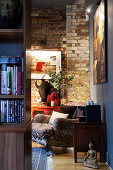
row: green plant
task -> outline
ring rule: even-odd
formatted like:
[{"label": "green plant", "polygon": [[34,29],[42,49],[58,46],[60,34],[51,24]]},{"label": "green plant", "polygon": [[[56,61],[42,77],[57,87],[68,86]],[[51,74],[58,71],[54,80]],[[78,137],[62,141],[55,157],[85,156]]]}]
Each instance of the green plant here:
[{"label": "green plant", "polygon": [[57,74],[51,71],[49,71],[47,72],[51,79],[48,80],[53,86],[55,89],[60,90],[62,87],[63,85],[63,88],[67,88],[67,87],[72,85],[71,82],[73,80],[74,76],[74,74],[67,76],[66,72],[65,72],[61,70],[57,73]]}]

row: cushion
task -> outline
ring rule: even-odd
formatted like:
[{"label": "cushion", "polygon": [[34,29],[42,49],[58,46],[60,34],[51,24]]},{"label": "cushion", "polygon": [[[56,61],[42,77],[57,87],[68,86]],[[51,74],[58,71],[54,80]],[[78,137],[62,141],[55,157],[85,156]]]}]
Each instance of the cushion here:
[{"label": "cushion", "polygon": [[49,122],[50,124],[54,124],[53,123],[56,118],[67,118],[68,116],[68,114],[64,114],[59,112],[53,111],[52,115]]},{"label": "cushion", "polygon": [[62,106],[64,105],[60,106],[59,112],[68,114],[68,118],[72,118],[73,114],[74,114],[77,107],[78,106]]}]

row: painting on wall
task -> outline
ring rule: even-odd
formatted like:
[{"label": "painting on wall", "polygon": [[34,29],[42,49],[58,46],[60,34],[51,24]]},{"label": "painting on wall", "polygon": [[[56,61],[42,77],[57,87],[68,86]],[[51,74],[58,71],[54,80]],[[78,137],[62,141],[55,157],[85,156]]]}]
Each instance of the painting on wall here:
[{"label": "painting on wall", "polygon": [[48,74],[46,73],[50,70],[56,73],[58,73],[58,72],[61,68],[61,51],[42,51],[36,50],[38,51],[34,50],[36,51],[31,51],[31,79],[48,79],[50,78]]},{"label": "painting on wall", "polygon": [[106,58],[105,47],[105,4],[104,0],[102,0],[96,11],[95,15],[94,16],[94,33],[93,37],[94,35],[93,46],[93,81],[95,85],[98,84],[105,82],[106,82],[106,60],[105,56]]}]

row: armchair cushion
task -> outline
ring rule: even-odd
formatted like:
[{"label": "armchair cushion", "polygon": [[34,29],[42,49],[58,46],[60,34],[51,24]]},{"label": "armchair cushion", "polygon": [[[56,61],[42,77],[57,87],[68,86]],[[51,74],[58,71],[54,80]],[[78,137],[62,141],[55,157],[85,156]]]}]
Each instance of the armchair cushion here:
[{"label": "armchair cushion", "polygon": [[47,145],[50,138],[53,134],[54,133],[53,126],[51,124],[43,123],[44,124],[40,123],[32,123],[32,141],[36,142],[37,143],[41,144],[45,146]]},{"label": "armchair cushion", "polygon": [[51,115],[37,114],[36,116],[35,114],[34,121],[36,123],[48,123],[50,119]]},{"label": "armchair cushion", "polygon": [[75,113],[75,111],[77,107],[78,106],[69,106],[64,105],[60,106],[59,112],[68,114],[68,118],[72,118],[74,113]]},{"label": "armchair cushion", "polygon": [[68,114],[64,114],[59,112],[53,111],[53,112],[50,119],[49,123],[52,124],[53,124],[54,120],[57,118],[67,118],[68,116]]}]

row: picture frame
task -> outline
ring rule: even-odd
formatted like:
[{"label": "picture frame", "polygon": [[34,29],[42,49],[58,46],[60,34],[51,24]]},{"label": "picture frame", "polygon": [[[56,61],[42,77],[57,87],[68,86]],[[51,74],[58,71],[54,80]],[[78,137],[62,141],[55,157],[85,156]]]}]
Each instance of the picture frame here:
[{"label": "picture frame", "polygon": [[99,5],[94,15],[94,24],[93,41],[93,81],[94,85],[100,84],[105,82],[107,81],[106,74],[106,31],[105,33],[106,29],[105,8],[105,0],[102,0]]},{"label": "picture frame", "polygon": [[31,79],[50,79],[49,75],[46,73],[50,70],[56,73],[58,73],[61,68],[61,51],[57,51],[41,50],[33,50],[35,51],[31,51]]}]

